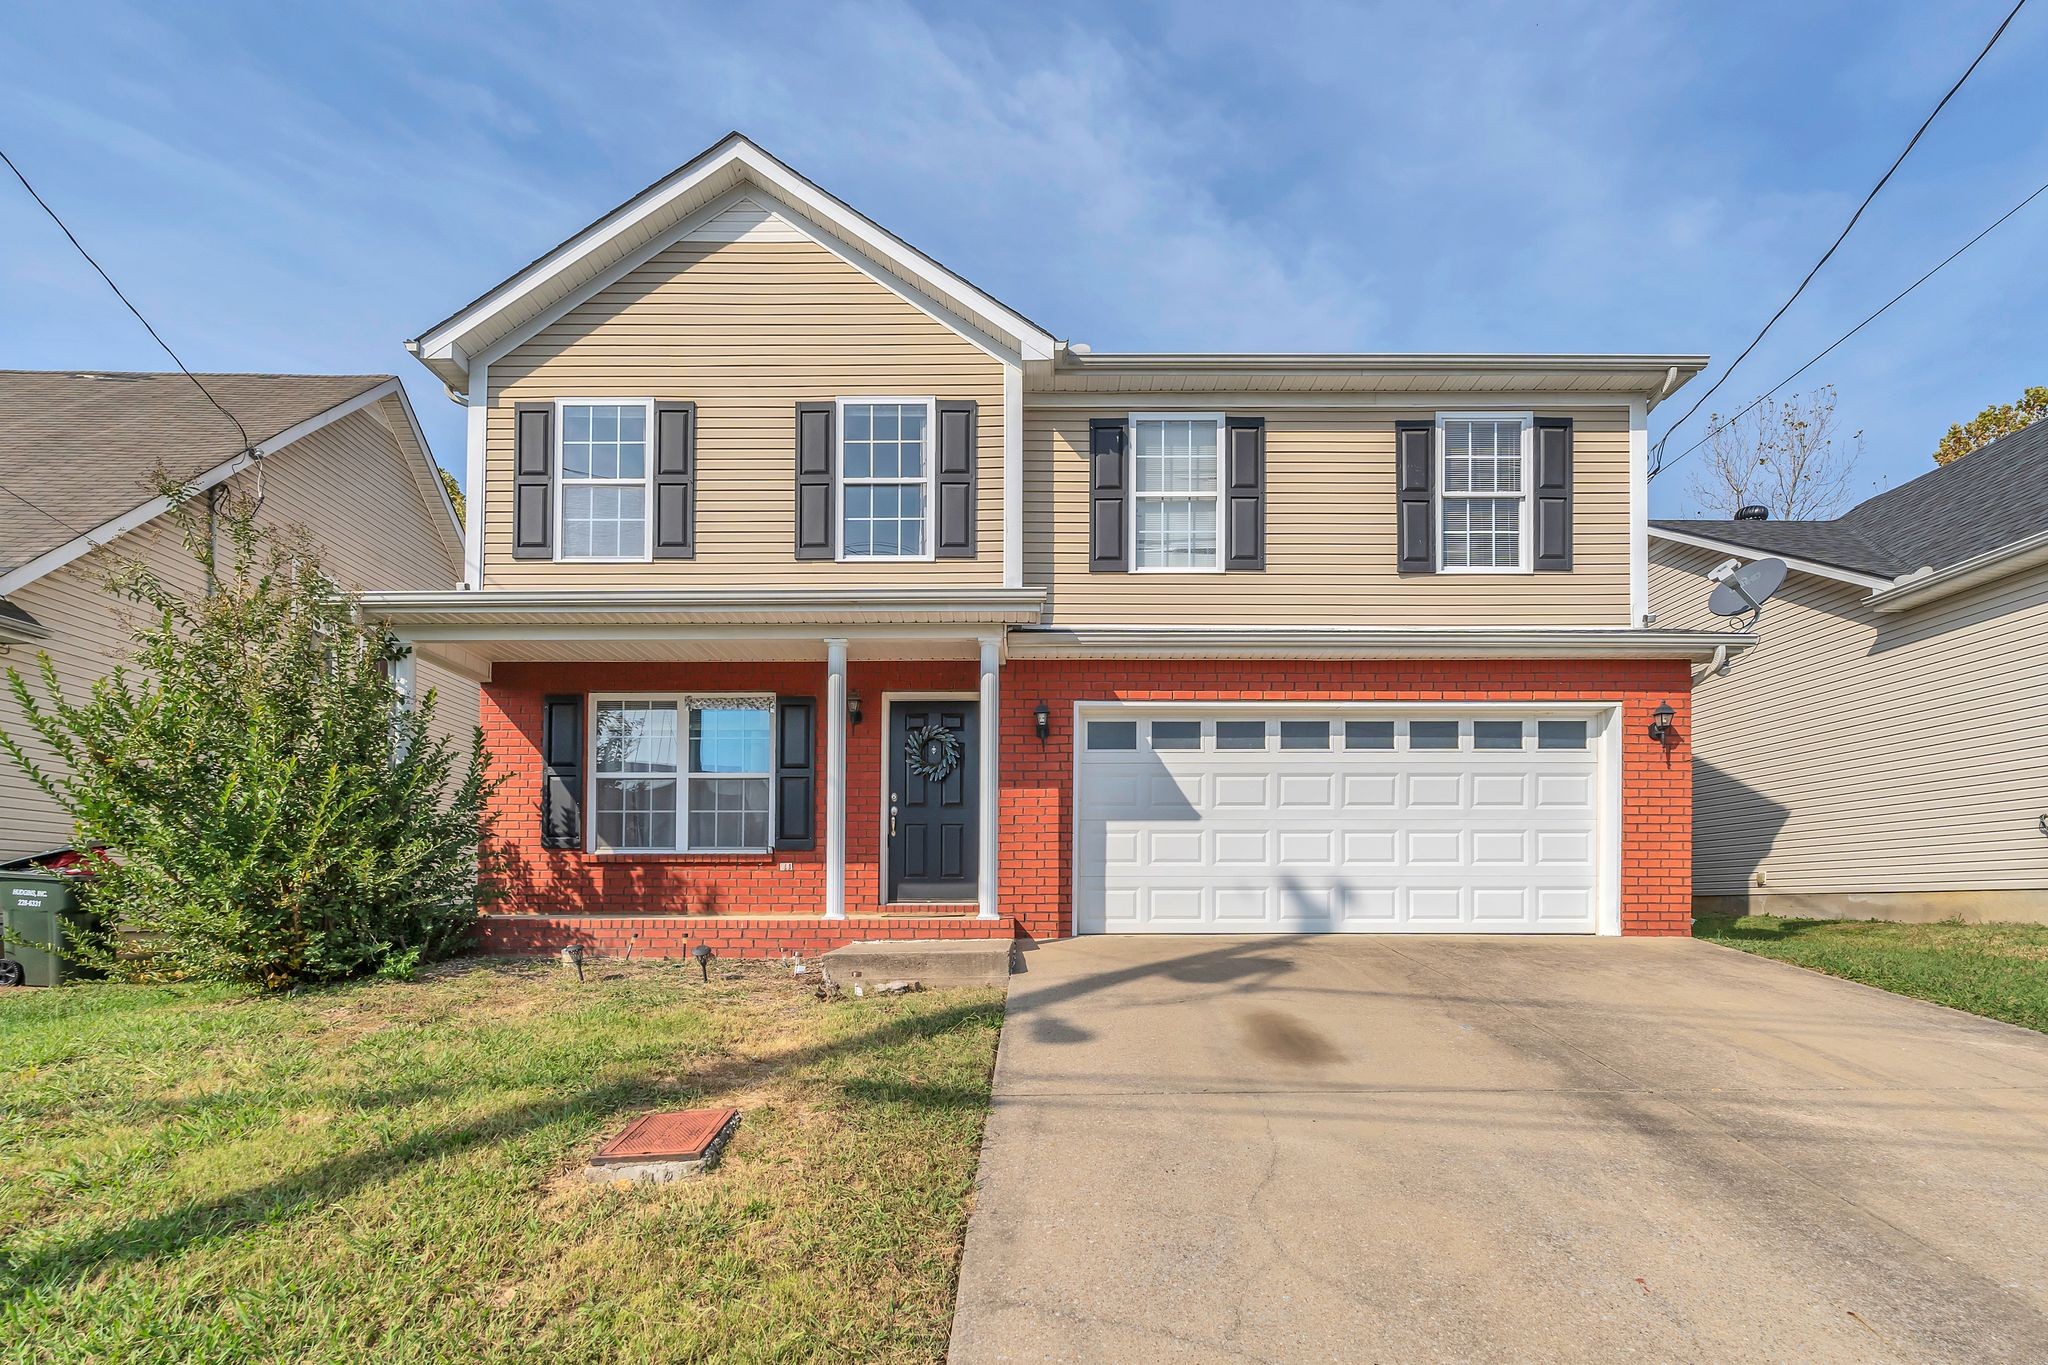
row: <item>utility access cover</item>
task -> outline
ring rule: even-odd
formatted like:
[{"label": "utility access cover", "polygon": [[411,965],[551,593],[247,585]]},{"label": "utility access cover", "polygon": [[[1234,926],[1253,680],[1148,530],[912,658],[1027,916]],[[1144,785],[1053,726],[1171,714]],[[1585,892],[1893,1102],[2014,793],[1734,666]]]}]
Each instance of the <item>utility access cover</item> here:
[{"label": "utility access cover", "polygon": [[649,1113],[634,1121],[622,1132],[601,1146],[589,1164],[597,1166],[701,1159],[726,1129],[738,1119],[739,1111],[730,1107]]}]

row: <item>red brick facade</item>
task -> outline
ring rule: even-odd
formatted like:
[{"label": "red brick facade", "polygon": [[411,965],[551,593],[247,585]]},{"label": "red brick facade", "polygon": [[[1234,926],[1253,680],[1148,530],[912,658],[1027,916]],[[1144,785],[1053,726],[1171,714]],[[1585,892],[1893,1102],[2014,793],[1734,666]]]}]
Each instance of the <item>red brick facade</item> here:
[{"label": "red brick facade", "polygon": [[[1691,796],[1687,665],[1681,661],[1017,661],[1003,672],[999,893],[1003,920],[974,921],[971,907],[922,907],[908,915],[881,914],[883,711],[884,692],[974,692],[975,667],[964,661],[853,662],[848,687],[862,696],[865,723],[849,730],[847,802],[847,922],[824,922],[824,782],[817,782],[817,848],[763,855],[616,857],[539,846],[540,701],[549,692],[758,690],[825,697],[823,665],[796,663],[551,665],[502,663],[482,692],[482,723],[502,784],[497,798],[497,854],[509,895],[485,924],[484,946],[501,951],[549,951],[572,939],[607,952],[670,956],[699,941],[728,957],[816,951],[857,939],[1021,934],[1050,939],[1071,933],[1073,705],[1076,700],[1389,701],[1620,700],[1623,704],[1622,932],[1681,935],[1690,931]],[[1660,701],[1679,711],[1671,742],[1660,748],[1645,731]],[[1035,738],[1031,714],[1042,700],[1052,713],[1052,733],[1043,744]]]}]

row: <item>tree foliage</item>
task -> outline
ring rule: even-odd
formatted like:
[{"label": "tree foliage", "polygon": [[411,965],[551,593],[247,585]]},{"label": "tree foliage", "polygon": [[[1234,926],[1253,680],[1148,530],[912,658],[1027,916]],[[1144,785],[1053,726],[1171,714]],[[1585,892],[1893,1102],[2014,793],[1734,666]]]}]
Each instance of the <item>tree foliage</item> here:
[{"label": "tree foliage", "polygon": [[1864,450],[1861,431],[1844,438],[1838,432],[1835,388],[1826,385],[1813,391],[1758,405],[1734,419],[1715,414],[1710,420],[1711,436],[1690,488],[1695,503],[1704,515],[1727,517],[1744,505],[1760,504],[1769,508],[1772,517],[1797,520],[1830,518],[1843,510],[1851,475]]},{"label": "tree foliage", "polygon": [[449,499],[458,522],[466,522],[466,503],[464,494],[453,475],[448,470],[437,466],[436,472]]},{"label": "tree foliage", "polygon": [[48,655],[39,658],[40,689],[9,668],[6,681],[28,724],[57,762],[36,762],[16,737],[0,732],[0,748],[73,819],[79,847],[104,847],[83,897],[104,924],[78,955],[127,980],[226,980],[275,988],[378,971],[399,972],[460,949],[475,925],[490,780],[478,732],[465,753],[429,732],[435,697],[404,706],[391,672],[405,649],[381,626],[361,622],[302,532],[259,528],[251,504],[229,499],[207,523],[179,501],[171,514],[206,583],[188,591],[139,562],[118,567],[106,586],[135,605],[131,658],[80,697],[65,695]]},{"label": "tree foliage", "polygon": [[2048,417],[2048,386],[2032,386],[2026,389],[2018,403],[1988,405],[1968,423],[1952,425],[1932,454],[1936,465],[1946,465],[1979,449],[2000,437],[2018,431],[2035,422]]}]

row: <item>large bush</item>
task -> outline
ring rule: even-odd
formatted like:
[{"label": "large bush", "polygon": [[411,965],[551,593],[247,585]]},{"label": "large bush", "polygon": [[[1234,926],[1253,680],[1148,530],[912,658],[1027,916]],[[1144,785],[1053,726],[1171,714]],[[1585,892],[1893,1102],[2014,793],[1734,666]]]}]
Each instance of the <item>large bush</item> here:
[{"label": "large bush", "polygon": [[135,604],[132,659],[80,697],[67,697],[47,656],[40,657],[40,689],[9,668],[6,680],[30,727],[59,761],[48,767],[33,760],[16,737],[0,732],[0,747],[73,818],[80,847],[104,846],[85,900],[104,922],[79,955],[125,980],[201,979],[246,982],[274,988],[377,971],[398,972],[460,949],[475,924],[489,785],[479,733],[464,752],[429,732],[435,697],[405,707],[391,673],[405,651],[385,629],[362,622],[302,532],[260,529],[247,504],[232,501],[203,519],[181,505],[172,514],[205,584],[187,591],[140,563],[116,569],[108,588]]}]

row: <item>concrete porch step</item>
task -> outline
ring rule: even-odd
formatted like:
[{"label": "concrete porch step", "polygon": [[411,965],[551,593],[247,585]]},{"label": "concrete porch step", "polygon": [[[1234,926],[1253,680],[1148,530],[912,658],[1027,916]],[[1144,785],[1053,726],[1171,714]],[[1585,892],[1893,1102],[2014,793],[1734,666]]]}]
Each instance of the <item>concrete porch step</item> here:
[{"label": "concrete porch step", "polygon": [[859,983],[871,989],[892,981],[917,981],[927,988],[986,986],[1002,988],[1011,972],[1015,942],[1011,939],[982,939],[974,940],[907,940],[855,942],[827,952],[822,959],[830,979],[849,992]]}]

